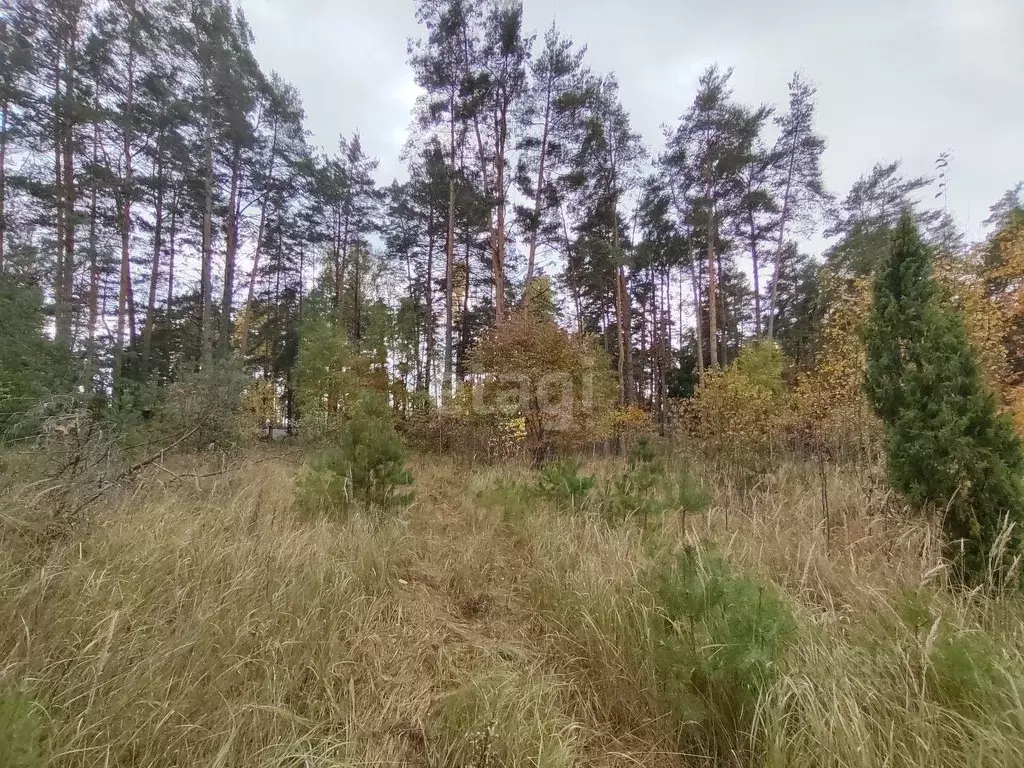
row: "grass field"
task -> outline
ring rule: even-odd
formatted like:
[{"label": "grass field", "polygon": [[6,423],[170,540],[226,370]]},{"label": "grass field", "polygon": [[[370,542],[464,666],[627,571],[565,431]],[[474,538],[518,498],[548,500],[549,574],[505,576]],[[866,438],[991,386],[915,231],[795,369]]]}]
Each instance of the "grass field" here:
[{"label": "grass field", "polygon": [[[1024,609],[1018,596],[967,594],[947,590],[936,537],[930,525],[904,517],[874,474],[826,468],[827,523],[819,467],[792,465],[744,486],[719,473],[701,474],[713,501],[707,514],[685,516],[671,509],[642,521],[612,522],[532,495],[536,474],[526,467],[481,468],[440,459],[417,459],[414,504],[390,517],[329,522],[306,519],[293,506],[293,487],[300,468],[288,458],[263,455],[226,474],[149,471],[136,489],[103,508],[87,530],[43,546],[11,525],[35,489],[13,486],[0,499],[6,525],[0,559],[0,767],[87,766],[290,768],[377,766],[864,766],[1024,766]],[[608,484],[623,467],[610,459],[585,467]]]}]

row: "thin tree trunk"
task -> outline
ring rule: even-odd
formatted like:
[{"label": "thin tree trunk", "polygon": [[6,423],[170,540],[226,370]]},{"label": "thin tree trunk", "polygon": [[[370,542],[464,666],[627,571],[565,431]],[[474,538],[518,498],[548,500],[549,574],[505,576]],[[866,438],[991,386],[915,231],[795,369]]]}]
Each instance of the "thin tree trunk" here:
[{"label": "thin tree trunk", "polygon": [[261,207],[261,214],[253,260],[253,265],[248,282],[246,303],[242,318],[239,343],[240,347],[239,353],[242,358],[247,354],[252,313],[255,294],[255,290],[262,251],[262,246],[265,235],[267,212],[267,203],[265,199]]},{"label": "thin tree trunk", "polygon": [[[89,216],[89,281],[87,335],[87,363],[89,370],[86,378],[92,386],[95,382],[95,373],[99,368],[98,352],[95,340],[99,314],[100,268],[98,256],[98,185],[94,178],[90,191]],[[100,142],[100,124],[97,120],[94,124],[93,135],[92,160],[93,168],[98,166],[98,150]]]},{"label": "thin tree trunk", "polygon": [[[133,304],[129,297],[132,288],[130,256],[131,216],[133,189],[133,160],[131,143],[133,123],[135,62],[135,5],[133,0],[129,0],[127,11],[129,15],[129,34],[125,99],[125,121],[122,127],[122,154],[126,165],[121,187],[121,255],[117,319],[117,331],[113,377],[113,395],[116,402],[120,397],[120,386],[123,373],[125,333],[129,304]],[[132,322],[132,336],[134,336],[134,316]]]},{"label": "thin tree trunk", "polygon": [[448,403],[452,390],[453,358],[453,279],[455,243],[454,239],[455,225],[455,164],[456,158],[454,96],[453,92],[450,105],[451,113],[450,134],[451,166],[449,170],[449,197],[446,254],[446,315],[444,377],[442,384],[442,403]]},{"label": "thin tree trunk", "polygon": [[[261,204],[260,220],[253,259],[253,266],[248,282],[246,303],[242,318],[242,324],[240,332],[240,355],[244,360],[248,347],[248,339],[257,278],[265,233],[268,206],[270,197],[269,190],[265,190]],[[267,179],[268,186],[272,183],[276,157],[278,137],[278,124],[275,120],[271,148],[270,164]]]},{"label": "thin tree trunk", "polygon": [[422,390],[429,395],[431,386],[435,352],[434,348],[436,331],[434,315],[433,276],[433,265],[435,245],[435,223],[433,207],[431,207],[428,215],[427,234],[428,238],[427,259],[426,290],[425,294],[426,312],[425,364],[423,372],[423,383]]},{"label": "thin tree trunk", "polygon": [[493,242],[495,285],[495,306],[496,322],[501,323],[506,316],[505,299],[505,285],[504,272],[506,257],[506,212],[507,206],[505,186],[505,161],[506,153],[508,104],[502,104],[497,129],[497,142],[495,162],[496,181],[495,190],[497,197],[497,222],[492,234]]},{"label": "thin tree trunk", "polygon": [[181,190],[180,183],[175,186],[172,202],[168,249],[168,282],[165,311],[168,325],[170,327],[174,296],[175,278],[175,265],[177,230],[179,210],[179,203]]},{"label": "thin tree trunk", "polygon": [[212,110],[209,80],[204,73],[204,99],[206,103],[206,115],[204,135],[205,168],[204,191],[204,208],[202,228],[201,279],[201,359],[204,365],[212,362],[213,354],[212,271],[212,226],[213,204],[213,141]]},{"label": "thin tree trunk", "polygon": [[[619,359],[619,374],[622,403],[628,406],[634,403],[634,391],[631,352],[631,336],[625,268],[620,264],[616,269],[615,280],[615,296]],[[612,214],[613,251],[617,259],[621,258],[620,250],[621,246],[616,205],[611,207]]]},{"label": "thin tree trunk", "polygon": [[538,171],[536,192],[534,202],[534,221],[530,236],[526,280],[524,290],[524,306],[530,299],[530,292],[531,284],[534,278],[539,231],[541,223],[541,208],[545,178],[547,148],[549,140],[552,85],[550,75],[548,83]]},{"label": "thin tree trunk", "polygon": [[[703,340],[703,325],[702,318],[703,308],[701,300],[701,294],[695,261],[691,260],[689,268],[695,312],[695,329],[698,375],[701,384],[705,379],[705,364]],[[682,310],[682,299],[680,299],[680,310]]]},{"label": "thin tree trunk", "polygon": [[721,366],[719,357],[718,332],[718,299],[716,265],[715,232],[715,215],[711,184],[708,185],[708,197],[710,206],[707,233],[707,247],[709,306],[709,348],[711,365],[713,369],[718,370]]},{"label": "thin tree trunk", "polygon": [[5,273],[6,215],[6,170],[7,134],[9,103],[5,98],[0,106],[0,278]]},{"label": "thin tree trunk", "polygon": [[788,219],[791,200],[793,175],[795,171],[797,137],[794,135],[794,143],[791,149],[779,228],[779,234],[768,311],[768,328],[767,335],[769,340],[774,340],[774,322],[777,303],[778,284],[780,279],[783,259],[785,239],[785,229]]},{"label": "thin tree trunk", "polygon": [[577,324],[577,333],[583,335],[582,298],[581,293],[573,262],[572,244],[564,209],[560,207],[560,215],[562,223],[563,235],[565,243],[567,260],[567,274],[570,292],[572,295]]},{"label": "thin tree trunk", "polygon": [[343,225],[340,244],[340,263],[336,277],[337,282],[336,289],[338,293],[338,325],[347,332],[345,324],[345,313],[344,282],[347,271],[350,227],[350,212],[347,204],[343,216]]},{"label": "thin tree trunk", "polygon": [[155,315],[161,253],[163,245],[163,230],[165,181],[164,183],[162,140],[162,135],[158,145],[155,166],[156,191],[154,229],[154,241],[151,265],[145,325],[143,334],[142,357],[141,367],[143,376],[149,377]]},{"label": "thin tree trunk", "polygon": [[65,339],[69,349],[73,344],[72,324],[73,320],[73,293],[75,266],[75,203],[76,199],[74,157],[74,120],[73,103],[75,91],[75,79],[76,57],[75,44],[78,34],[78,19],[75,18],[69,31],[65,73],[65,103],[62,112],[64,126],[63,141],[63,203],[65,209],[63,219],[64,233],[64,268],[62,276],[62,295],[64,307],[64,326],[61,330],[61,334]]},{"label": "thin tree trunk", "polygon": [[753,277],[755,324],[755,330],[757,338],[761,338],[762,332],[761,298],[759,268],[760,268],[757,241],[757,236],[756,225],[752,209],[748,210],[750,238],[751,257]]},{"label": "thin tree trunk", "polygon": [[663,299],[661,315],[663,319],[664,327],[659,335],[660,342],[659,357],[659,405],[660,435],[665,438],[667,431],[667,376],[668,356],[672,349],[671,330],[671,293],[670,289],[671,283],[670,270],[666,269],[663,278]]},{"label": "thin tree trunk", "polygon": [[471,240],[467,233],[465,244],[465,286],[462,299],[462,306],[460,312],[460,335],[458,345],[458,354],[456,362],[456,378],[461,381],[466,374],[466,360],[468,356],[469,335],[469,293],[471,273]]},{"label": "thin tree trunk", "polygon": [[353,248],[352,254],[353,274],[352,286],[353,300],[353,337],[357,350],[362,351],[361,339],[362,341],[361,312],[360,306],[361,298],[360,294],[361,286],[361,273],[360,269],[362,253],[359,248]]},{"label": "thin tree trunk", "polygon": [[333,206],[332,211],[334,220],[333,225],[333,240],[332,244],[334,287],[334,309],[336,316],[340,320],[343,287],[341,273],[341,245],[342,217],[340,202]]},{"label": "thin tree trunk", "polygon": [[[719,347],[721,355],[721,367],[728,367],[729,363],[729,351],[730,315],[725,292],[720,289],[717,292],[720,309],[720,314],[722,337]],[[716,253],[716,263],[719,282],[720,284],[725,273],[722,265],[722,253]]]},{"label": "thin tree trunk", "polygon": [[62,149],[66,106],[62,104],[62,82],[60,41],[53,61],[54,71],[54,182],[55,206],[55,240],[56,244],[54,286],[55,341],[61,346],[69,349],[71,345],[69,296],[65,293],[64,273],[67,268],[65,252],[66,243],[64,228],[64,220],[66,213],[65,199],[68,193],[65,185]]},{"label": "thin tree trunk", "polygon": [[238,198],[241,168],[241,147],[236,141],[233,153],[232,170],[226,230],[226,244],[224,278],[221,311],[221,324],[219,346],[225,356],[231,345],[233,299],[238,241],[238,233],[239,205]]}]

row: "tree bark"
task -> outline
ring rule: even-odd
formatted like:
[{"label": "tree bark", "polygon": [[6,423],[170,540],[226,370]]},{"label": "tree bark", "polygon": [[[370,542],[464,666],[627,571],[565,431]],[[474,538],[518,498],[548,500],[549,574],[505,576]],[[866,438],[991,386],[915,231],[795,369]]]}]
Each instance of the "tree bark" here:
[{"label": "tree bark", "polygon": [[[95,339],[99,314],[100,269],[98,257],[98,184],[94,179],[90,191],[88,240],[89,246],[89,278],[87,336],[87,364],[90,368],[87,378],[91,385],[99,363]],[[94,169],[98,163],[100,139],[100,122],[94,122],[91,159]]]},{"label": "tree bark", "polygon": [[202,226],[201,281],[201,359],[204,365],[212,362],[213,354],[212,269],[212,226],[213,204],[213,120],[210,87],[208,76],[204,73],[204,98],[206,105],[206,115],[204,133],[205,172],[204,185],[204,208]]},{"label": "tree bark", "polygon": [[455,242],[454,238],[455,226],[455,173],[456,151],[455,128],[455,94],[453,89],[450,96],[450,148],[449,195],[446,252],[446,316],[445,341],[444,379],[442,383],[442,403],[448,403],[452,390],[453,358],[453,279]]},{"label": "tree bark", "polygon": [[719,356],[718,333],[718,300],[715,239],[716,223],[714,206],[713,187],[709,179],[708,188],[708,203],[709,207],[708,216],[707,239],[708,282],[709,298],[709,348],[711,367],[718,371],[721,367]]},{"label": "tree bark", "polygon": [[755,329],[757,338],[761,338],[762,332],[761,297],[759,271],[760,266],[759,261],[756,224],[754,218],[753,210],[748,210],[748,218],[754,293]]},{"label": "tree bark", "polygon": [[9,104],[6,97],[0,105],[0,277],[4,276],[5,268],[6,222],[6,171],[7,133]]},{"label": "tree bark", "polygon": [[226,223],[226,244],[224,278],[221,311],[221,324],[219,345],[222,355],[226,355],[231,345],[233,299],[238,241],[239,201],[238,199],[241,170],[241,145],[236,141],[233,149],[231,182],[229,195],[228,216]]},{"label": "tree bark", "polygon": [[[54,178],[56,258],[54,280],[54,297],[55,339],[58,345],[70,350],[71,336],[70,297],[66,291],[65,273],[69,268],[69,257],[66,252],[67,244],[65,226],[65,219],[67,215],[67,199],[70,194],[66,177],[69,171],[64,164],[64,137],[67,119],[65,115],[69,108],[65,101],[70,101],[70,94],[62,95],[63,78],[61,66],[63,53],[59,26],[53,65],[54,89]],[[70,66],[69,60],[64,66]]]},{"label": "tree bark", "polygon": [[[628,303],[629,299],[624,265],[618,264],[615,274],[615,301],[618,342],[619,374],[622,405],[632,405],[634,401],[634,392],[631,347],[631,333]],[[616,205],[611,205],[613,249],[616,259],[621,260],[621,246]]]},{"label": "tree bark", "polygon": [[[129,0],[126,9],[129,15],[129,26],[124,121],[122,128],[122,150],[125,166],[121,187],[121,219],[120,223],[121,249],[117,319],[117,331],[113,378],[113,394],[115,401],[119,400],[121,378],[123,374],[125,331],[129,306],[129,296],[132,287],[130,255],[131,217],[133,191],[133,160],[131,143],[133,126],[135,62],[135,0]],[[134,336],[134,317],[132,324],[132,336]]]},{"label": "tree bark", "polygon": [[158,142],[154,172],[156,187],[156,198],[154,204],[154,240],[151,264],[145,326],[143,336],[141,369],[144,376],[148,377],[151,357],[161,253],[163,245],[163,229],[165,184],[163,166],[162,135]]},{"label": "tree bark", "polygon": [[[253,265],[248,282],[246,303],[242,318],[242,324],[240,332],[240,356],[244,359],[248,349],[249,333],[256,283],[264,239],[270,193],[269,187],[265,192],[261,204],[260,219],[253,259]],[[278,137],[278,124],[276,120],[272,136],[270,164],[267,177],[268,188],[272,183],[276,157]]]},{"label": "tree bark", "polygon": [[787,176],[779,227],[779,234],[769,303],[768,324],[767,336],[769,340],[774,340],[774,322],[777,303],[778,284],[781,274],[785,240],[785,228],[788,218],[791,200],[793,175],[795,171],[797,135],[794,135],[793,145],[790,151],[790,160],[787,171]]},{"label": "tree bark", "polygon": [[531,284],[534,278],[539,231],[541,224],[541,208],[545,178],[547,148],[549,143],[552,84],[549,74],[546,93],[545,112],[542,134],[537,181],[534,203],[534,221],[530,236],[526,280],[524,290],[524,305],[530,300],[531,292],[530,293]]},{"label": "tree bark", "polygon": [[427,235],[428,239],[427,256],[427,268],[425,292],[426,315],[425,320],[426,325],[425,344],[426,344],[422,391],[429,395],[431,386],[435,352],[434,348],[436,331],[434,315],[433,276],[433,267],[435,244],[435,228],[434,210],[432,206],[428,212]]}]

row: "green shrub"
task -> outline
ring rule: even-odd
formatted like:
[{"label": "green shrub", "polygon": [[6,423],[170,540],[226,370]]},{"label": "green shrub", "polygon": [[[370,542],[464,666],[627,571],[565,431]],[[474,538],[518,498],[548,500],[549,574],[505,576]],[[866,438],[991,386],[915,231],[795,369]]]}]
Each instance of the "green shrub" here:
[{"label": "green shrub", "polygon": [[551,500],[562,510],[573,511],[579,510],[596,484],[596,477],[580,474],[581,465],[578,459],[564,458],[545,464],[540,471],[537,483],[537,488],[541,495]]},{"label": "green shrub", "polygon": [[631,520],[639,520],[644,528],[649,520],[665,513],[675,512],[685,516],[690,513],[699,514],[707,510],[711,499],[700,481],[687,466],[678,463],[673,466],[653,442],[641,438],[634,449],[626,470],[605,488],[599,508],[601,516],[609,522],[619,523]]},{"label": "green shrub", "polygon": [[299,482],[298,499],[301,507],[314,514],[346,516],[355,504],[377,512],[408,504],[411,500],[411,494],[400,492],[401,488],[411,484],[412,478],[405,466],[405,448],[395,429],[389,408],[381,396],[365,392],[344,419],[338,444],[321,452],[312,460],[310,470]]},{"label": "green shrub", "polygon": [[47,729],[44,710],[23,692],[15,689],[0,690],[0,765],[4,768],[35,768],[43,765]]},{"label": "green shrub", "polygon": [[661,695],[680,722],[684,737],[721,756],[748,748],[751,743],[753,726],[759,700],[777,676],[779,660],[797,626],[794,617],[774,591],[735,572],[719,557],[687,548],[675,554],[662,556],[641,578],[654,597],[660,622],[650,628],[654,638],[654,661]]},{"label": "green shrub", "polygon": [[[996,582],[1001,580],[1017,553],[1024,512],[1024,452],[1008,416],[1000,412],[996,396],[986,387],[975,353],[968,342],[963,319],[938,290],[932,271],[933,254],[921,239],[912,217],[907,213],[898,225],[887,259],[876,277],[873,309],[866,331],[868,365],[865,386],[869,400],[886,427],[885,447],[887,475],[892,486],[916,507],[941,518],[948,541],[947,554],[959,579],[973,583],[987,580],[992,565]],[[1002,536],[1007,522],[1017,527],[1012,537]]]},{"label": "green shrub", "polygon": [[246,387],[251,385],[253,380],[246,372],[241,362],[234,358],[215,360],[196,371],[185,372],[172,387],[162,410],[162,423],[175,435],[186,437],[182,445],[197,450],[212,448],[224,450],[236,447],[243,440],[243,398]]}]

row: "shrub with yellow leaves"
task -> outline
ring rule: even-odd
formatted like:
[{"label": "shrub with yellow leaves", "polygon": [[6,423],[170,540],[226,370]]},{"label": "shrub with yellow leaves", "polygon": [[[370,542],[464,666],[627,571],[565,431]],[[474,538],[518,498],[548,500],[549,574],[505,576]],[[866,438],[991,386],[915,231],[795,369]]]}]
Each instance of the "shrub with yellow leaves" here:
[{"label": "shrub with yellow leaves", "polygon": [[691,404],[696,434],[711,453],[719,456],[744,457],[744,463],[755,462],[771,452],[773,444],[781,437],[790,418],[790,396],[784,387],[783,373],[788,361],[774,343],[761,340],[744,348],[733,365],[727,370],[710,374],[696,392]]},{"label": "shrub with yellow leaves", "polygon": [[791,436],[797,450],[817,453],[826,447],[832,455],[842,455],[851,451],[860,455],[874,447],[880,438],[880,426],[868,405],[863,391],[866,363],[863,329],[869,315],[872,302],[872,290],[869,280],[862,279],[850,282],[826,284],[826,289],[838,294],[824,320],[822,330],[822,344],[814,369],[799,376],[794,397]]},{"label": "shrub with yellow leaves", "polygon": [[256,380],[246,390],[243,397],[243,411],[257,428],[262,429],[268,426],[272,427],[277,423],[279,414],[278,407],[278,397],[276,387],[273,381],[261,378]]},{"label": "shrub with yellow leaves", "polygon": [[476,418],[482,416],[494,419],[496,425],[522,418],[527,452],[538,461],[552,451],[575,449],[610,437],[618,389],[608,359],[591,339],[569,333],[541,313],[520,310],[506,318],[482,338],[473,354],[472,365],[475,377],[471,410]]}]

